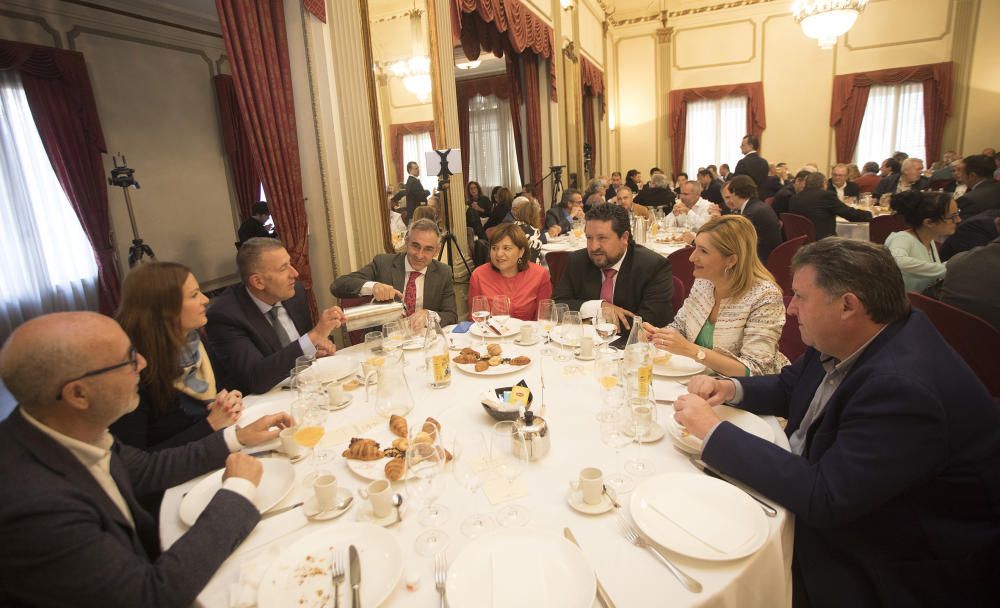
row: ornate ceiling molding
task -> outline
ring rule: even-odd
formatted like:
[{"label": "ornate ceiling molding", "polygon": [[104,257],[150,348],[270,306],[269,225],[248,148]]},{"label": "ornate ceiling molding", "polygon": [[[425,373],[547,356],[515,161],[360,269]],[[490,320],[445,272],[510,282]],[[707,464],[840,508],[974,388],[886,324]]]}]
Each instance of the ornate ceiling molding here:
[{"label": "ornate ceiling molding", "polygon": [[613,10],[609,13],[605,4],[602,0],[597,0],[605,11],[606,18],[612,27],[618,27],[656,21],[661,21],[666,29],[666,19],[713,12],[776,2],[778,0],[734,0],[717,4],[674,11],[665,11],[638,17],[617,20],[613,18]]}]

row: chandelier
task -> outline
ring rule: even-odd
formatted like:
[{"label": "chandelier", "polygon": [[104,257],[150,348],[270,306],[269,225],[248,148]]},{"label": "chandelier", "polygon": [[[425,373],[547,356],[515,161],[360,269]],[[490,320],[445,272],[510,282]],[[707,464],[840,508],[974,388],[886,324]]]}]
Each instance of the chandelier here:
[{"label": "chandelier", "polygon": [[392,63],[388,66],[390,74],[400,79],[404,87],[418,98],[422,103],[429,100],[432,88],[432,84],[430,72],[430,59],[424,55],[420,55]]},{"label": "chandelier", "polygon": [[792,8],[794,18],[801,26],[806,36],[818,40],[821,49],[831,49],[835,44],[838,37],[848,32],[855,22],[858,16],[868,4],[868,0],[796,0]]}]

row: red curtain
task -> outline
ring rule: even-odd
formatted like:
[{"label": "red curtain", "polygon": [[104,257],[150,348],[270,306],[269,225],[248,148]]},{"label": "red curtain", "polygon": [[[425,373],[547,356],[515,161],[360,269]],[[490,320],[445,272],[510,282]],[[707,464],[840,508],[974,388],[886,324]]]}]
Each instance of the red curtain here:
[{"label": "red curtain", "polygon": [[489,50],[500,58],[509,48],[519,55],[527,49],[549,60],[551,80],[551,100],[557,101],[557,92],[554,54],[553,30],[518,0],[454,0],[452,7],[452,30],[456,41],[460,40],[466,56],[471,60],[477,59],[482,50]]},{"label": "red curtain", "polygon": [[952,62],[941,63],[897,68],[835,76],[834,81],[830,124],[835,129],[837,163],[848,163],[852,160],[857,143],[870,89],[873,84],[897,84],[905,82],[924,82],[925,143],[928,165],[934,160],[940,158],[942,136],[944,123],[951,110],[952,84]]},{"label": "red curtain", "polygon": [[326,5],[325,0],[303,0],[303,5],[308,12],[324,23],[327,23],[326,12]]},{"label": "red curtain", "polygon": [[434,121],[421,121],[417,122],[392,124],[390,127],[390,133],[391,151],[396,172],[396,177],[399,182],[403,181],[404,172],[403,161],[403,139],[405,135],[425,133],[429,132],[432,146],[436,148],[434,125]]},{"label": "red curtain", "polygon": [[[457,97],[460,134],[460,145],[463,152],[462,156],[463,172],[467,177],[469,168],[469,156],[467,152],[469,148],[469,114],[468,109],[469,101],[477,95],[485,96],[494,95],[501,99],[510,100],[512,108],[518,101],[512,97],[510,87],[510,79],[506,76],[495,76],[465,80],[456,82]],[[517,136],[519,131],[515,131],[515,141],[520,141]]]},{"label": "red curtain", "polygon": [[120,298],[120,283],[114,260],[114,248],[111,242],[107,184],[101,154],[107,151],[85,60],[81,53],[0,40],[0,70],[15,69],[19,72],[31,112],[47,154],[57,177],[77,215],[93,249],[98,268],[100,312],[112,315]]},{"label": "red curtain", "polygon": [[[604,81],[603,72],[585,57],[581,55],[580,60],[584,130],[584,141],[591,146],[591,178],[598,174],[598,148],[596,134],[596,129],[599,116],[603,115],[604,101]],[[600,114],[595,119],[594,107],[595,99],[599,104]]]},{"label": "red curtain", "polygon": [[261,183],[251,151],[251,146],[241,117],[232,76],[223,74],[213,77],[218,101],[225,150],[233,178],[241,221],[250,217],[253,205],[259,198],[259,187]]},{"label": "red curtain", "polygon": [[237,100],[249,138],[251,151],[269,201],[269,207],[291,258],[291,262],[300,274],[299,279],[310,294],[310,306],[315,312],[315,301],[311,294],[312,282],[308,253],[307,219],[301,183],[301,175],[283,5],[282,0],[215,0],[230,64],[232,68]]},{"label": "red curtain", "polygon": [[683,157],[686,135],[686,107],[689,100],[718,99],[730,96],[745,95],[747,99],[747,133],[760,137],[766,126],[763,87],[761,82],[727,85],[670,91],[669,97],[669,125],[673,136],[672,141],[673,175],[683,172]]},{"label": "red curtain", "polygon": [[[536,184],[544,174],[542,168],[542,135],[538,56],[533,53],[525,53],[523,57],[524,75],[524,96],[526,115],[526,123],[528,154],[528,162],[531,180]],[[533,188],[536,197],[544,210],[544,187]],[[527,183],[524,188],[530,188]]]}]

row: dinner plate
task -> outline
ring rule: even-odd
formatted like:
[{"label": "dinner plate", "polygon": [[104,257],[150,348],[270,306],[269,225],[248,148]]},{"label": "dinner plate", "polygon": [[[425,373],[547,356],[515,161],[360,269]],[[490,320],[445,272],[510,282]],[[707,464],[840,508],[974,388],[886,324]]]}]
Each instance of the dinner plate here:
[{"label": "dinner plate", "polygon": [[[403,562],[400,548],[392,534],[381,527],[365,523],[343,523],[333,528],[317,526],[316,531],[282,551],[280,555],[270,566],[261,580],[258,590],[257,603],[258,608],[297,608],[307,606],[333,606],[333,587],[330,571],[333,551],[343,556],[345,568],[345,583],[350,580],[350,561],[347,556],[349,546],[354,545],[358,552],[362,573],[360,589],[362,606],[376,606],[382,604],[394,590],[402,574]],[[351,601],[350,584],[340,584],[340,605],[349,606]]]},{"label": "dinner plate", "polygon": [[653,374],[665,377],[683,377],[692,376],[703,372],[707,369],[704,365],[689,357],[678,355],[671,355],[669,359],[664,363],[656,363],[654,356]]},{"label": "dinner plate", "polygon": [[[496,321],[490,320],[489,324],[496,328],[500,333],[499,335],[487,328],[485,333],[485,337],[490,338],[497,338],[513,336],[519,334],[522,321],[515,318],[511,318],[501,327]],[[484,334],[479,325],[475,323],[470,327],[469,333],[481,338]]]},{"label": "dinner plate", "polygon": [[594,571],[579,548],[549,531],[524,528],[505,528],[469,542],[453,561],[447,577],[446,590],[449,605],[453,608],[481,607],[502,608],[522,608],[526,606],[558,606],[562,608],[589,608],[593,605],[596,588]]},{"label": "dinner plate", "polygon": [[354,374],[357,370],[359,366],[359,362],[355,359],[350,357],[333,355],[316,359],[314,363],[304,372],[309,378],[317,378],[323,382],[329,382],[342,380]]},{"label": "dinner plate", "polygon": [[[259,460],[264,470],[253,503],[261,513],[265,513],[284,499],[294,485],[295,475],[291,462],[284,458],[267,458]],[[222,477],[225,469],[220,469],[201,480],[185,495],[180,504],[179,512],[181,520],[188,526],[192,526],[217,492],[222,486]]]},{"label": "dinner plate", "polygon": [[[387,479],[384,470],[385,465],[392,459],[388,458],[383,458],[371,461],[366,461],[344,458],[348,468],[360,477],[373,481]],[[408,469],[400,481],[404,481],[411,477]],[[389,445],[392,443],[384,444],[380,443],[384,450],[385,445]]]},{"label": "dinner plate", "polygon": [[[564,336],[565,328],[557,325],[551,332],[551,339],[555,342],[563,346],[579,347],[579,343],[571,340]],[[584,325],[582,335],[594,338],[595,350],[603,341],[597,334],[596,330],[592,326]]]},{"label": "dinner plate", "polygon": [[[512,365],[508,363],[502,363],[496,366],[492,366],[481,372],[475,370],[475,364],[463,364],[453,363],[457,368],[466,373],[473,376],[496,376],[508,374],[528,369],[535,360],[529,355],[525,355],[532,361],[525,365]],[[504,358],[513,358],[524,354],[519,352],[510,352],[506,349],[500,356]]]},{"label": "dinner plate", "polygon": [[710,561],[727,561],[745,557],[757,551],[766,541],[770,530],[767,518],[756,502],[744,492],[728,483],[702,474],[670,473],[649,478],[638,486],[631,497],[630,512],[638,527],[651,539],[669,550],[694,558]]},{"label": "dinner plate", "polygon": [[[712,408],[720,419],[731,423],[751,434],[771,442],[775,440],[774,429],[765,421],[756,415],[741,409],[725,405],[720,405]],[[672,410],[667,413],[667,428],[672,437],[681,448],[692,453],[700,454],[702,446],[702,440],[690,434],[676,420]]]}]

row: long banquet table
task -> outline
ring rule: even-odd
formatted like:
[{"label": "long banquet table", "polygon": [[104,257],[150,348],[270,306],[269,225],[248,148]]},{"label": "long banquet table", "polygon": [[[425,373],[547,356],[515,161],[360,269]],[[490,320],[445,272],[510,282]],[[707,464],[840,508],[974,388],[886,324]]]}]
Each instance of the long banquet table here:
[{"label": "long banquet table", "polygon": [[[704,585],[702,594],[688,593],[652,555],[627,543],[620,531],[613,512],[595,516],[578,513],[567,504],[568,483],[586,466],[597,466],[608,474],[618,469],[634,445],[618,455],[601,441],[596,414],[598,387],[590,372],[591,363],[582,363],[584,375],[566,376],[563,362],[546,356],[544,363],[546,385],[543,415],[551,427],[551,450],[545,458],[531,463],[521,478],[530,493],[516,502],[529,509],[529,527],[560,535],[564,526],[572,528],[587,559],[617,606],[790,606],[791,600],[792,517],[779,506],[777,517],[768,519],[769,535],[763,546],[751,556],[727,562],[706,562],[667,552],[679,567]],[[524,379],[538,398],[541,346],[517,347],[508,340],[503,343],[505,351],[523,350],[533,361],[524,371],[497,377],[473,377],[453,367],[451,387],[436,390],[429,386],[427,374],[416,371],[420,351],[406,352],[406,373],[416,406],[407,417],[412,425],[431,415],[441,422],[444,436],[476,430],[488,433],[495,421],[482,410],[479,397],[484,391]],[[242,565],[261,562],[302,537],[323,531],[335,539],[338,527],[358,520],[361,500],[358,496],[348,513],[330,522],[309,522],[300,508],[265,519],[222,566],[198,598],[197,606],[220,607],[230,606],[230,588],[238,582]],[[412,509],[399,524],[388,528],[400,545],[405,572],[420,574],[419,589],[409,592],[401,580],[383,605],[396,606],[437,606],[439,600],[433,584],[433,558],[418,556],[413,547],[415,537],[424,530]],[[446,552],[451,561],[472,541],[460,532],[460,521],[474,512],[494,515],[505,503],[491,505],[481,489],[473,495],[449,476],[444,494],[437,500],[452,511],[443,528],[451,538]],[[178,517],[180,500],[198,479],[169,489],[163,500],[160,518],[161,541],[166,549],[188,529]],[[646,458],[656,461],[657,472],[698,473],[686,455],[674,447],[668,433],[661,441],[641,446]],[[358,388],[349,407],[326,416],[327,431],[374,418],[374,407]],[[286,409],[295,397],[292,391],[273,390],[265,395],[247,397],[244,421],[249,422],[263,414]],[[350,471],[339,453],[347,444],[337,445],[332,468],[341,486],[357,491],[369,482]],[[295,464],[296,486],[278,507],[295,504],[311,494],[299,481],[311,470],[305,461]],[[660,395],[684,390],[680,385],[657,378],[654,388]],[[361,360],[364,347],[356,346],[339,351],[335,356]],[[765,418],[774,429],[777,442],[787,449],[787,440],[774,418]],[[673,413],[670,405],[658,406],[660,425]],[[405,483],[395,482],[396,490],[406,497]],[[619,497],[627,511],[630,494]],[[324,441],[338,439],[329,435]]]}]

